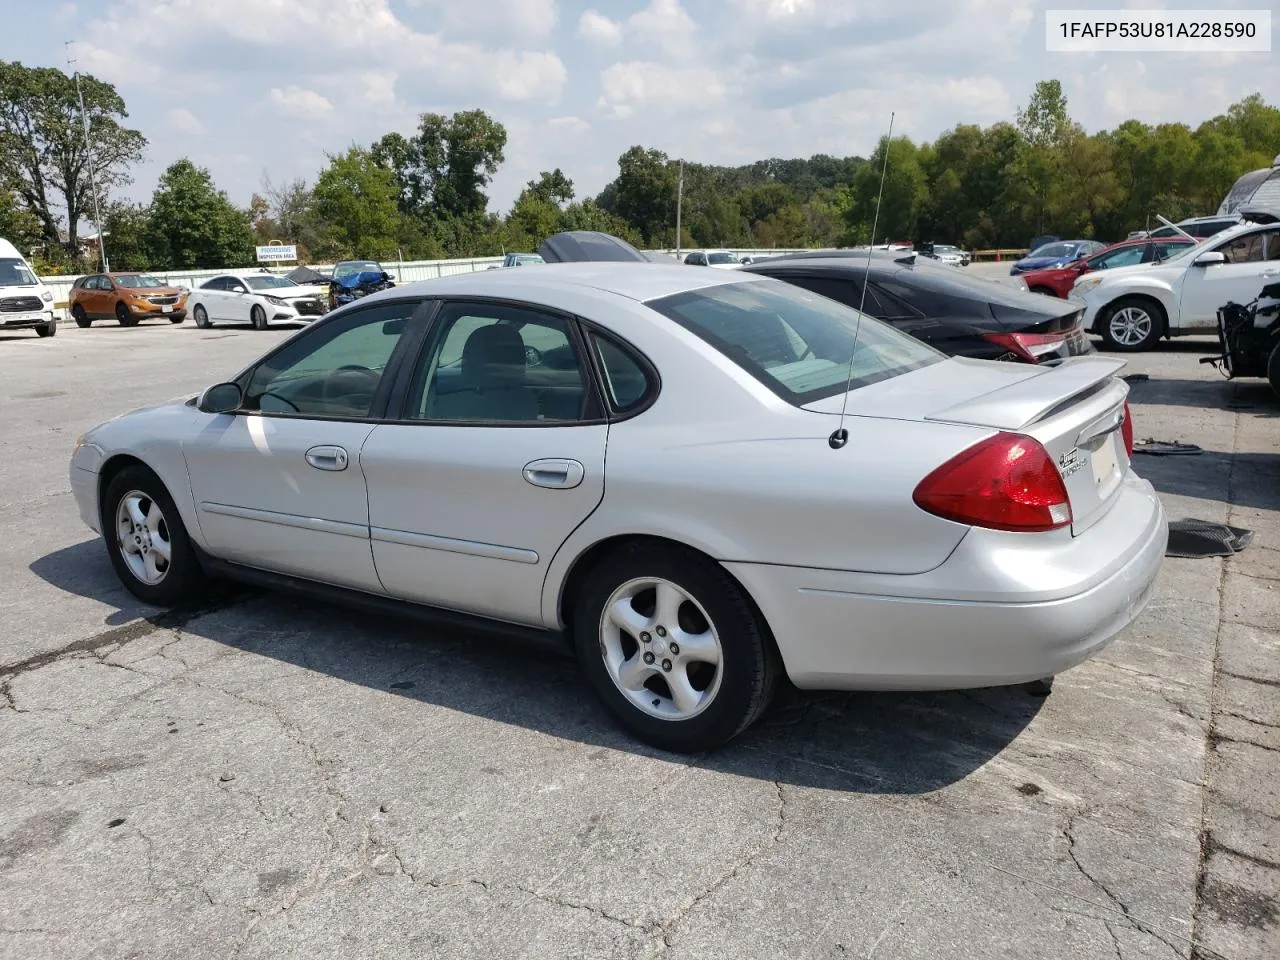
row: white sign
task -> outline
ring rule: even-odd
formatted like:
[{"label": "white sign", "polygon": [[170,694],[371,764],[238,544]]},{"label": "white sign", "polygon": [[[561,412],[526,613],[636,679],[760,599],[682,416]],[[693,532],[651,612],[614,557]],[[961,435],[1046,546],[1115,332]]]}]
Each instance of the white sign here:
[{"label": "white sign", "polygon": [[297,260],[297,245],[265,245],[256,247],[256,257],[258,262],[288,262]]}]

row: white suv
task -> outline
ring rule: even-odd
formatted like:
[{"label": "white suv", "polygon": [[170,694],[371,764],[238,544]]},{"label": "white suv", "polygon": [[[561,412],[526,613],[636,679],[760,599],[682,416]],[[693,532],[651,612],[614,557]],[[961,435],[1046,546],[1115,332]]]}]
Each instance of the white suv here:
[{"label": "white suv", "polygon": [[1084,326],[1099,334],[1110,348],[1122,351],[1150,350],[1160,338],[1217,331],[1217,310],[1228,302],[1246,303],[1257,297],[1263,286],[1280,278],[1280,223],[1243,223],[1194,245],[1162,262],[1091,272],[1077,279],[1068,296],[1084,306]]},{"label": "white suv", "polygon": [[53,336],[58,328],[53,294],[40,280],[31,266],[14,245],[0,238],[0,329],[31,328],[41,337]]}]

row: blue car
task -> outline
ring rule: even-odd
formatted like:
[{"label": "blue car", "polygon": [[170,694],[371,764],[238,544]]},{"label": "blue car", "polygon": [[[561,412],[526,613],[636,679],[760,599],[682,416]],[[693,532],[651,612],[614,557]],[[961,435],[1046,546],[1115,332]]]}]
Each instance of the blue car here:
[{"label": "blue car", "polygon": [[1083,240],[1051,242],[1032,250],[1027,256],[1013,264],[1010,271],[1011,275],[1015,276],[1029,271],[1055,267],[1061,267],[1101,250],[1105,245],[1097,241]]}]

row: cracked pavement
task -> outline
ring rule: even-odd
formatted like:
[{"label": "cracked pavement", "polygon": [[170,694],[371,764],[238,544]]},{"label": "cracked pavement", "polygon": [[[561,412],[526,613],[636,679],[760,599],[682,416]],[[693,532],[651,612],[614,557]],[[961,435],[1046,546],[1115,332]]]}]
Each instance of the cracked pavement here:
[{"label": "cracked pavement", "polygon": [[1008,689],[913,695],[784,693],[758,726],[716,754],[678,758],[632,743],[605,720],[568,659],[551,652],[352,613],[287,596],[226,587],[202,609],[165,613],[140,605],[118,585],[101,545],[78,521],[65,474],[74,437],[105,416],[193,391],[255,357],[284,334],[181,327],[62,329],[52,341],[0,333],[0,514],[6,534],[0,560],[0,957],[27,960],[134,958],[748,958],[1268,958],[1280,956],[1280,409],[1259,382],[1229,384],[1196,362],[1213,344],[1183,341],[1132,362],[1136,435],[1202,445],[1202,457],[1138,457],[1138,469],[1160,487],[1171,518],[1196,517],[1254,529],[1254,544],[1233,559],[1168,560],[1151,605],[1137,625],[1096,659],[1061,676],[1047,699]]}]

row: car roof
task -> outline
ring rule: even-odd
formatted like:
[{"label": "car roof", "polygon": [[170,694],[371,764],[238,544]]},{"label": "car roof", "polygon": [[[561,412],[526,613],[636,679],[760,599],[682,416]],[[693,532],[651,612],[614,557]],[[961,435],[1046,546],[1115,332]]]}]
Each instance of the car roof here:
[{"label": "car roof", "polygon": [[737,282],[759,282],[763,279],[737,271],[701,271],[679,264],[608,262],[547,263],[529,270],[511,271],[480,271],[403,284],[361,299],[362,304],[411,295],[490,296],[523,299],[538,293],[546,294],[581,289],[593,289],[641,302],[708,287]]}]

